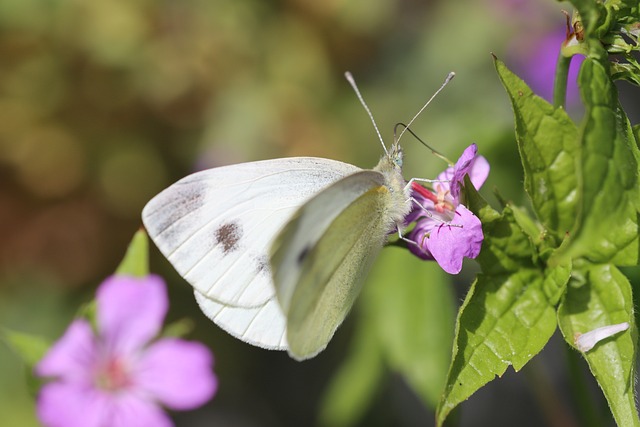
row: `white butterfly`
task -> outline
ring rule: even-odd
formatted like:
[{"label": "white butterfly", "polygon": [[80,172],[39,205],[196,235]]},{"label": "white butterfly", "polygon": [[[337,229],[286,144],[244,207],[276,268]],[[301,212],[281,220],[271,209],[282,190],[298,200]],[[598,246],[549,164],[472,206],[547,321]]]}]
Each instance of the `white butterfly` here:
[{"label": "white butterfly", "polygon": [[[320,158],[298,157],[245,163],[205,170],[183,178],[154,197],[143,209],[142,218],[148,234],[181,276],[194,287],[196,300],[206,316],[232,335],[248,343],[269,349],[286,350],[297,360],[311,358],[324,349],[352,306],[371,264],[385,243],[390,232],[402,230],[404,218],[411,210],[410,190],[402,175],[402,150],[396,140],[374,169],[366,170],[342,162]],[[346,75],[370,115],[351,77]]]}]

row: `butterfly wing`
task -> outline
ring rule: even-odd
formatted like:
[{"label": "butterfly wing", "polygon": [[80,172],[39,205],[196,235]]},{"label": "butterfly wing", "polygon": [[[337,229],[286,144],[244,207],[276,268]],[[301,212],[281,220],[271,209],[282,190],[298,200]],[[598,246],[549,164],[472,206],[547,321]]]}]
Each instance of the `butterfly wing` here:
[{"label": "butterfly wing", "polygon": [[[206,314],[233,335],[242,338],[251,335],[253,344],[275,349],[282,345],[282,339],[275,340],[272,333],[261,339],[257,333],[250,335],[244,323],[248,318],[277,313],[269,264],[268,252],[274,238],[295,211],[317,192],[345,176],[361,170],[353,165],[325,159],[304,157],[279,159],[239,164],[201,171],[186,177],[167,188],[151,200],[143,210],[142,217],[149,236],[182,277],[188,281],[202,298],[197,298]],[[210,299],[211,303],[203,304],[204,299]]]},{"label": "butterfly wing", "polygon": [[389,229],[388,211],[394,201],[387,186],[383,174],[375,171],[361,171],[341,179],[308,201],[280,233],[272,249],[271,263],[278,300],[287,320],[287,338],[290,356],[300,360],[310,358],[323,350],[347,314],[360,290],[361,283],[372,263],[385,242]]},{"label": "butterfly wing", "polygon": [[270,298],[265,304],[257,307],[240,307],[227,305],[219,303],[202,295],[198,291],[194,291],[195,298],[200,308],[207,317],[233,336],[247,343],[272,350],[286,350],[288,347],[286,339],[286,320],[275,297]]}]

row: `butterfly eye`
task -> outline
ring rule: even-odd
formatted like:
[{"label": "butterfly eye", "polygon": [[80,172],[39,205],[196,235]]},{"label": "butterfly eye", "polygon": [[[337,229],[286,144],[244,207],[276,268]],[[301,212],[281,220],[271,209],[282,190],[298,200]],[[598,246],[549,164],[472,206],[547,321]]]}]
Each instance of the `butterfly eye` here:
[{"label": "butterfly eye", "polygon": [[393,158],[393,162],[397,167],[402,168],[403,164],[403,152],[399,145],[397,147],[392,154]]}]

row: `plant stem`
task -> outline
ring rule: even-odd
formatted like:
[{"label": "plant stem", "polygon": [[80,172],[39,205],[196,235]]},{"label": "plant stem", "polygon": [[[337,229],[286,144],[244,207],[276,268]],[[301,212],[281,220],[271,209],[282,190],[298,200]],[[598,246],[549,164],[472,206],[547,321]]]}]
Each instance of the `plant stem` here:
[{"label": "plant stem", "polygon": [[560,107],[565,108],[566,100],[566,93],[569,68],[572,57],[564,57],[561,51],[558,56],[555,75],[553,98],[554,107],[558,108]]}]

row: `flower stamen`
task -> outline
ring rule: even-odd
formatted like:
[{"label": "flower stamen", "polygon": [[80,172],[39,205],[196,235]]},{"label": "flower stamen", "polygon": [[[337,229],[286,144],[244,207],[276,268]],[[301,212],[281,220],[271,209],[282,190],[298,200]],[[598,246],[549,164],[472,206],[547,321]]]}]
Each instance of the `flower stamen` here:
[{"label": "flower stamen", "polygon": [[100,389],[111,392],[119,391],[125,389],[131,385],[131,379],[129,374],[129,370],[124,362],[120,359],[114,357],[107,360],[98,367],[95,378],[95,385]]}]

